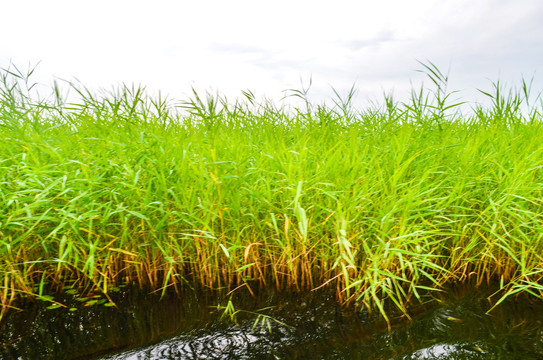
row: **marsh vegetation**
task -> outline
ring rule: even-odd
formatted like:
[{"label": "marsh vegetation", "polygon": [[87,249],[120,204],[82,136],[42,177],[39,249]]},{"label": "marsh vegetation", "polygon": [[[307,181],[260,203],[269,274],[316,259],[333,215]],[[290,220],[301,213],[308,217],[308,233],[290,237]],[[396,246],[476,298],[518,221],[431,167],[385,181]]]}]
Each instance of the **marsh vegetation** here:
[{"label": "marsh vegetation", "polygon": [[[521,291],[542,297],[543,203],[543,132],[540,97],[532,98],[525,80],[518,89],[506,90],[498,81],[485,93],[493,103],[490,107],[473,106],[470,112],[455,112],[456,106],[446,89],[447,77],[431,64],[423,66],[433,87],[414,91],[410,101],[401,103],[386,95],[383,105],[361,111],[351,107],[352,92],[331,107],[304,102],[300,107],[278,106],[269,102],[259,103],[250,91],[233,104],[219,96],[202,96],[195,92],[192,99],[182,102],[147,96],[142,88],[122,86],[111,92],[94,93],[75,83],[69,86],[79,101],[65,101],[56,85],[51,98],[35,100],[28,91],[32,86],[27,73],[8,69],[1,72],[0,97],[0,295],[3,312],[17,305],[17,298],[34,297],[64,306],[46,294],[46,289],[83,288],[108,294],[111,289],[131,281],[163,293],[169,289],[179,291],[195,285],[228,291],[245,287],[250,293],[256,285],[298,290],[331,287],[342,302],[355,302],[380,312],[386,320],[389,305],[408,314],[406,305],[447,284],[469,280],[477,284],[495,282],[502,288],[493,298],[495,302]],[[289,94],[306,100],[304,89]]]}]

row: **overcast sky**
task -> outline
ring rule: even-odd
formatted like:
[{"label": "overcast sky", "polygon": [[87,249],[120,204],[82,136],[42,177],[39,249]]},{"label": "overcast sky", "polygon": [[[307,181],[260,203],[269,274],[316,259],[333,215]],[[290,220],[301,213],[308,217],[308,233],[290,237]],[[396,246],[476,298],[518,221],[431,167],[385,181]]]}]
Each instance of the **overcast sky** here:
[{"label": "overcast sky", "polygon": [[0,67],[6,68],[12,63],[22,68],[38,63],[36,80],[51,84],[54,78],[72,80],[76,78],[89,88],[110,88],[117,83],[142,84],[152,91],[158,90],[174,99],[186,99],[192,86],[201,90],[218,91],[230,98],[241,97],[241,90],[252,90],[258,96],[280,99],[285,89],[299,88],[311,78],[313,83],[310,95],[317,102],[333,98],[332,86],[343,94],[354,84],[358,90],[357,105],[370,100],[381,100],[383,91],[395,93],[400,99],[415,84],[419,84],[423,76],[415,71],[421,68],[417,61],[430,60],[445,72],[450,69],[450,89],[460,90],[465,100],[476,100],[476,88],[491,90],[491,81],[499,80],[512,86],[519,84],[522,76],[528,79],[534,76],[534,92],[543,91],[543,0],[473,0],[289,1],[278,0],[270,1],[211,0],[183,1],[95,0],[91,1],[57,0],[4,0],[2,6],[2,18],[0,22]]}]

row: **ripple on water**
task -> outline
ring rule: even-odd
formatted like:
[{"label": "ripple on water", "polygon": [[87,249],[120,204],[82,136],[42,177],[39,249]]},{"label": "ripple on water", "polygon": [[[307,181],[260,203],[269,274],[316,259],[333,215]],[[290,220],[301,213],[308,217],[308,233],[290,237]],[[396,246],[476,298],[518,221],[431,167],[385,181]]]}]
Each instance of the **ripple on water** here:
[{"label": "ripple on water", "polygon": [[[171,298],[159,302],[154,298],[135,298],[126,303],[122,310],[98,308],[88,310],[89,314],[37,310],[34,315],[25,313],[17,328],[15,321],[0,328],[0,359],[100,359],[104,360],[255,359],[362,359],[366,360],[389,359],[393,360],[430,359],[451,360],[506,359],[543,360],[543,302],[534,302],[524,298],[507,301],[487,315],[490,304],[484,295],[477,291],[471,290],[447,296],[446,301],[422,307],[411,322],[397,323],[389,332],[384,323],[365,311],[341,308],[332,297],[322,293],[290,294],[265,293],[258,299],[240,296],[232,299],[237,310],[249,310],[238,317],[237,325],[227,321],[221,321],[216,305],[226,299],[206,298],[199,295],[181,300]],[[262,312],[276,320],[256,323],[258,309],[274,307]]]}]

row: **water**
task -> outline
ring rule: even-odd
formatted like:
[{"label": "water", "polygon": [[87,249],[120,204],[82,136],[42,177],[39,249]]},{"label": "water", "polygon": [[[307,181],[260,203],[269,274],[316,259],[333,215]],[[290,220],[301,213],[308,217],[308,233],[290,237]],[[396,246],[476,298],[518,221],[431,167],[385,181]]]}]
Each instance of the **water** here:
[{"label": "water", "polygon": [[[46,304],[35,304],[22,313],[12,313],[0,324],[0,359],[101,359],[105,360],[232,359],[389,359],[397,360],[428,359],[543,359],[543,302],[523,297],[509,301],[486,314],[491,305],[486,298],[488,292],[468,288],[449,291],[442,299],[413,309],[414,316],[412,322],[396,317],[390,331],[382,320],[364,310],[340,307],[330,294],[312,292],[299,294],[264,291],[254,298],[240,292],[233,295],[231,299],[237,313],[233,320],[218,304],[227,305],[229,297],[219,297],[209,293],[185,292],[181,298],[171,295],[159,301],[157,297],[141,291],[124,291],[115,298],[122,310],[97,305],[80,307],[76,312],[63,309],[45,310]],[[65,302],[71,306],[70,299],[66,297]]]}]

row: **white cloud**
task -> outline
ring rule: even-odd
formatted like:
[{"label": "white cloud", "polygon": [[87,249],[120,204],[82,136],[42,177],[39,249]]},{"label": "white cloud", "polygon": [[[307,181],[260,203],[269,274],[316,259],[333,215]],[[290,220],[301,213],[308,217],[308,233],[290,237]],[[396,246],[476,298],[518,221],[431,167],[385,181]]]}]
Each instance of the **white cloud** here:
[{"label": "white cloud", "polygon": [[[150,89],[161,90],[177,98],[189,93],[191,85],[201,89],[215,89],[233,98],[246,89],[254,90],[259,94],[279,98],[282,90],[300,86],[300,79],[313,78],[313,94],[319,101],[332,95],[330,88],[347,89],[356,81],[361,98],[379,97],[382,91],[394,90],[404,95],[410,87],[409,78],[419,79],[417,60],[429,59],[445,70],[451,64],[451,85],[462,89],[488,86],[490,80],[500,79],[513,83],[541,69],[543,42],[543,3],[535,0],[503,1],[431,0],[343,1],[290,1],[258,2],[245,0],[223,1],[114,1],[96,0],[92,2],[19,0],[3,4],[4,15],[0,28],[3,37],[0,52],[0,66],[5,67],[12,61],[18,65],[41,61],[37,71],[46,82],[54,76],[66,79],[76,77],[89,87],[109,87],[120,82],[146,84]],[[543,83],[536,77],[535,89],[543,89]]]}]

